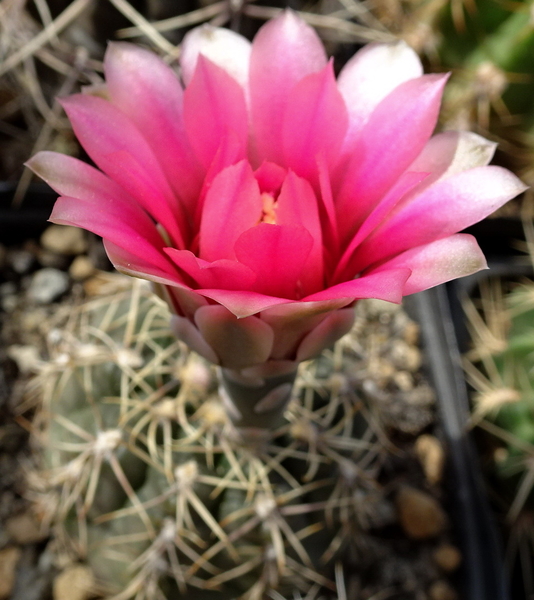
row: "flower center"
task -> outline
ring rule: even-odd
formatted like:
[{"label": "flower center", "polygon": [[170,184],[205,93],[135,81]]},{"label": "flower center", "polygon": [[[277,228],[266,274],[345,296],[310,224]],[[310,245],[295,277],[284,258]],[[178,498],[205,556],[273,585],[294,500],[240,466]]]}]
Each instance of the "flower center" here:
[{"label": "flower center", "polygon": [[271,224],[276,224],[276,217],[277,201],[271,194],[263,192],[261,196],[262,202],[262,214],[260,222]]}]

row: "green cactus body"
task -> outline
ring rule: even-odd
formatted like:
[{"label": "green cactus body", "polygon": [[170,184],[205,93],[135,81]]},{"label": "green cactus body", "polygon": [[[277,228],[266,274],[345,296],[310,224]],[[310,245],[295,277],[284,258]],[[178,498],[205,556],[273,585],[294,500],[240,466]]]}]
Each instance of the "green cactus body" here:
[{"label": "green cactus body", "polygon": [[353,339],[339,342],[333,351],[306,365],[296,380],[296,393],[289,404],[284,423],[254,446],[244,441],[222,407],[215,370],[170,335],[168,308],[144,283],[135,280],[130,290],[89,301],[73,311],[64,327],[52,331],[49,362],[35,380],[46,399],[36,422],[40,424],[37,440],[43,447],[41,477],[42,506],[51,493],[57,501],[46,509],[59,537],[67,541],[76,556],[88,562],[106,595],[117,600],[201,599],[262,599],[270,590],[287,597],[320,589],[333,596],[336,564],[351,548],[358,536],[393,516],[389,500],[374,478],[382,465],[385,449],[376,442],[381,430],[369,422],[369,417],[347,381],[361,350]]},{"label": "green cactus body", "polygon": [[444,95],[444,125],[448,128],[477,128],[484,135],[500,141],[502,150],[517,164],[519,147],[525,144],[520,133],[529,131],[532,121],[532,99],[534,92],[534,29],[531,16],[532,2],[519,2],[511,6],[491,0],[480,0],[465,15],[465,26],[460,26],[448,15],[441,20],[441,42],[438,49],[442,68],[451,69],[453,75]]},{"label": "green cactus body", "polygon": [[[483,342],[490,330],[483,330],[479,343],[475,345],[474,356],[480,361],[478,373],[468,369],[473,384],[478,390],[475,412],[484,416],[483,426],[500,439],[500,444],[496,452],[495,470],[503,485],[503,493],[513,503],[509,516],[513,522],[523,507],[532,507],[534,499],[529,471],[534,450],[534,304],[532,300],[532,284],[516,285],[503,296],[500,286],[489,293],[487,288],[482,289],[482,306],[491,307],[487,321],[498,325],[500,333],[494,346]],[[475,334],[480,329],[474,328]]]}]

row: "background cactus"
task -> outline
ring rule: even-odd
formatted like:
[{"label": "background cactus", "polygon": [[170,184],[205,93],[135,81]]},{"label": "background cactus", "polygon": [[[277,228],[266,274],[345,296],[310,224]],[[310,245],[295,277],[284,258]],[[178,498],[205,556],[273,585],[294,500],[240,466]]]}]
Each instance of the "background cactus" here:
[{"label": "background cactus", "polygon": [[[27,402],[42,400],[35,419],[33,440],[41,463],[28,475],[39,517],[54,528],[56,543],[74,559],[86,561],[94,571],[100,593],[115,600],[175,598],[288,598],[297,593],[310,598],[342,596],[355,577],[347,576],[358,564],[372,570],[385,559],[377,529],[396,523],[394,498],[399,472],[387,475],[401,447],[418,470],[413,441],[432,419],[432,392],[419,373],[420,357],[413,344],[418,328],[398,306],[363,301],[357,305],[355,330],[322,357],[302,365],[284,423],[255,448],[241,442],[221,403],[215,370],[169,334],[169,310],[144,282],[118,279],[120,288],[63,313],[47,336],[48,356],[27,389]],[[404,432],[402,446],[394,446],[386,438],[392,424]],[[419,585],[424,589],[436,576],[436,571],[427,573]],[[365,398],[374,397],[373,408],[368,407]],[[444,529],[442,522],[431,537]]]},{"label": "background cactus", "polygon": [[[483,278],[472,298],[464,301],[473,347],[466,355],[465,366],[468,381],[474,390],[472,424],[487,433],[479,436],[479,444],[495,503],[505,525],[507,544],[507,561],[509,570],[519,569],[523,576],[512,579],[517,586],[520,581],[526,598],[534,592],[533,579],[532,517],[534,506],[534,282],[529,278],[503,273],[499,276]],[[524,222],[528,247],[532,252],[534,237],[534,225],[530,218]],[[532,271],[524,260],[517,264],[517,273]]]}]

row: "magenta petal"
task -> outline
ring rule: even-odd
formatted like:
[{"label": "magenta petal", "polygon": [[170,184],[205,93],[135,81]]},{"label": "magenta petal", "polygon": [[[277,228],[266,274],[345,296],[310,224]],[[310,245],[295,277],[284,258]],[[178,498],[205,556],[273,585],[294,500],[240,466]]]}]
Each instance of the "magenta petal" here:
[{"label": "magenta petal", "polygon": [[192,321],[197,310],[209,304],[208,300],[201,295],[185,286],[168,286],[164,289],[168,296],[169,303],[172,308],[174,313],[187,318]]},{"label": "magenta petal", "polygon": [[400,303],[402,299],[402,294],[404,286],[410,274],[410,270],[406,268],[393,269],[377,273],[370,273],[354,280],[341,283],[309,296],[303,299],[304,302],[313,301],[330,300],[340,298],[354,299],[372,298],[385,300],[396,303]]},{"label": "magenta petal", "polygon": [[301,225],[310,233],[313,240],[313,244],[305,267],[301,275],[302,289],[302,295],[306,295],[324,287],[323,242],[321,224],[317,199],[311,186],[306,180],[296,176],[293,172],[289,172],[284,182],[278,197],[276,212],[276,224],[281,225]]},{"label": "magenta petal", "polygon": [[332,186],[329,169],[323,156],[317,156],[317,169],[321,202],[320,207],[320,212],[323,232],[325,251],[324,260],[326,261],[327,267],[332,272],[336,263],[339,259],[340,247],[339,231],[333,195]]},{"label": "magenta petal", "polygon": [[189,230],[189,225],[186,221],[187,213],[180,208],[177,198],[170,199],[162,195],[161,190],[157,188],[149,175],[130,153],[122,150],[109,156],[109,160],[106,170],[110,177],[118,181],[163,228],[175,246],[182,249],[185,245]]},{"label": "magenta petal", "polygon": [[486,166],[491,160],[496,148],[496,144],[476,134],[469,132],[446,131],[432,137],[410,167],[410,171],[428,172],[430,176],[425,182],[425,187],[442,177],[448,177],[478,166]]},{"label": "magenta petal", "polygon": [[59,197],[55,204],[50,220],[55,223],[82,227],[112,242],[130,252],[134,255],[143,258],[160,269],[170,274],[176,271],[161,251],[162,240],[155,246],[151,235],[149,239],[144,238],[142,231],[132,228],[128,221],[128,210],[122,210],[124,206],[114,206],[109,203],[100,205],[77,198]]},{"label": "magenta petal", "polygon": [[272,358],[288,358],[295,359],[297,350],[303,338],[318,326],[331,312],[343,307],[353,301],[349,299],[338,299],[322,302],[303,302],[287,304],[269,308],[261,313],[261,318],[271,326],[275,334],[275,339],[272,352]]},{"label": "magenta petal", "polygon": [[[275,334],[273,347],[271,355],[273,359],[285,359],[283,358],[295,359],[297,349],[303,337],[307,334],[323,320],[326,318],[324,312],[316,312],[310,311],[309,313],[305,310],[307,303],[299,303],[304,310],[283,314],[277,314],[272,312],[276,307],[266,310],[261,313],[261,318],[270,325]],[[289,305],[280,305],[283,307]]]},{"label": "magenta petal", "polygon": [[342,310],[338,310],[330,314],[304,338],[299,346],[296,356],[297,361],[303,361],[319,355],[322,351],[331,346],[344,335],[350,331],[354,323],[355,313],[353,308],[347,308]]},{"label": "magenta petal", "polygon": [[176,337],[185,343],[190,348],[196,352],[205,359],[214,364],[219,364],[219,358],[203,337],[198,329],[187,319],[174,314],[171,318],[171,328]]},{"label": "magenta petal", "polygon": [[104,239],[103,244],[110,261],[117,270],[127,275],[147,280],[167,286],[173,286],[173,287],[185,285],[176,270],[171,268],[162,268],[146,259],[142,252],[142,245],[139,251],[126,249],[108,240]]},{"label": "magenta petal", "polygon": [[349,298],[333,298],[333,299],[317,301],[302,301],[285,303],[270,307],[262,311],[261,318],[265,320],[276,330],[296,326],[297,322],[311,321],[317,316],[323,317],[327,314],[333,311],[345,307],[353,301]]},{"label": "magenta petal", "polygon": [[211,299],[225,307],[233,314],[239,318],[247,317],[276,306],[291,303],[287,299],[275,297],[249,291],[242,291],[218,289],[200,289],[195,291],[201,295]]},{"label": "magenta petal", "polygon": [[263,363],[268,359],[272,348],[274,335],[272,329],[257,317],[252,316],[238,319],[224,307],[214,305],[201,308],[195,313],[195,321],[203,337],[219,358],[221,366],[232,369],[240,369]]},{"label": "magenta petal", "polygon": [[460,277],[466,276],[481,270],[487,268],[486,260],[474,237],[466,234],[457,234],[452,236],[421,246],[406,251],[385,263],[372,272],[376,273],[386,269],[404,267],[409,268],[412,272],[406,283],[403,294],[407,295],[421,291]]},{"label": "magenta petal", "polygon": [[401,84],[378,105],[371,115],[357,139],[350,161],[339,175],[342,179],[342,184],[336,198],[338,217],[343,240],[347,240],[361,224],[374,205],[410,165],[419,154],[429,139],[436,124],[442,92],[447,76],[439,75],[428,75]]},{"label": "magenta petal", "polygon": [[[303,337],[316,327],[327,317],[323,307],[318,311],[314,303],[300,302],[296,308],[294,304],[286,304],[266,310],[261,313],[261,319],[270,325],[274,332],[274,343],[271,355],[273,358],[280,359],[286,358],[295,359],[297,349]],[[289,307],[294,307],[292,311]],[[284,312],[284,308],[289,309]]]},{"label": "magenta petal", "polygon": [[[120,230],[124,225],[127,230],[134,230],[156,248],[162,248],[162,240],[153,222],[146,213],[125,190],[114,181],[93,167],[75,158],[54,152],[42,151],[37,154],[26,163],[29,168],[46,182],[60,195],[77,199],[92,205],[94,211],[109,213],[110,219]],[[80,217],[84,220],[78,226],[91,230],[91,214],[81,213]],[[68,207],[69,213],[68,219],[74,219],[76,208],[74,201],[73,206]],[[55,213],[58,218],[60,213]]]},{"label": "magenta petal", "polygon": [[257,277],[253,290],[262,294],[291,299],[300,299],[304,287],[304,283],[308,278],[304,275],[303,271],[313,246],[313,238],[303,226],[277,225],[262,223],[244,232],[235,243],[235,253],[238,260],[253,270]]},{"label": "magenta petal", "polygon": [[346,142],[347,146],[353,143],[357,134],[378,104],[401,83],[423,75],[422,65],[415,51],[402,41],[388,44],[369,44],[358,51],[347,63],[342,69],[338,78],[338,86],[347,106],[350,118],[349,132]]},{"label": "magenta petal", "polygon": [[238,262],[224,259],[210,262],[197,258],[194,254],[189,251],[183,250],[182,251],[170,248],[165,248],[165,251],[175,264],[177,265],[195,281],[198,287],[207,289],[214,288],[245,290],[253,285],[256,277],[254,273],[246,266]]},{"label": "magenta petal", "polygon": [[265,160],[257,170],[254,173],[256,179],[259,185],[261,193],[266,192],[274,195],[278,194],[287,175],[287,170],[277,164],[266,161]]},{"label": "magenta petal", "polygon": [[180,63],[182,71],[182,78],[186,86],[190,83],[195,70],[199,55],[203,55],[215,64],[222,68],[240,84],[244,89],[248,87],[248,78],[251,47],[251,43],[244,37],[230,30],[205,24],[190,31],[186,34],[182,42],[182,51],[180,57]]},{"label": "magenta petal", "polygon": [[26,164],[33,172],[45,181],[60,195],[74,197],[89,201],[94,201],[96,205],[101,197],[107,199],[112,198],[119,202],[132,205],[132,210],[136,210],[135,201],[121,186],[101,172],[84,162],[73,157],[49,151],[41,151],[31,158]]},{"label": "magenta petal", "polygon": [[397,204],[422,181],[427,177],[427,173],[412,172],[410,171],[404,173],[371,213],[363,223],[350,243],[344,252],[336,267],[332,281],[346,280],[353,277],[358,274],[358,269],[352,263],[353,256],[357,248],[363,241],[367,237],[383,222],[394,209]]},{"label": "magenta petal", "polygon": [[449,236],[481,220],[512,198],[526,189],[525,185],[510,172],[500,167],[490,166],[475,168],[437,182],[412,199],[376,230],[357,250],[354,260],[360,270],[385,259],[406,250]]},{"label": "magenta petal", "polygon": [[183,226],[178,226],[177,217],[180,213],[176,208],[176,199],[152,150],[142,135],[128,118],[112,104],[98,97],[77,95],[61,100],[73,126],[74,132],[88,154],[99,167],[134,197],[166,230],[179,244],[182,238]]},{"label": "magenta petal", "polygon": [[283,120],[288,100],[288,92],[305,76],[320,70],[326,65],[327,60],[324,48],[315,31],[307,25],[290,10],[286,10],[282,15],[266,23],[259,31],[253,41],[250,62],[250,96],[254,139],[260,158],[275,162],[279,161]]},{"label": "magenta petal", "polygon": [[220,140],[218,149],[212,162],[205,175],[202,189],[200,195],[197,199],[197,204],[194,222],[197,232],[199,228],[203,213],[205,198],[210,189],[215,178],[225,169],[230,166],[234,165],[240,161],[243,153],[241,144],[236,135],[231,131]]},{"label": "magenta petal", "polygon": [[200,56],[192,79],[184,94],[184,112],[185,126],[189,140],[201,163],[207,170],[219,148],[220,140],[232,133],[236,136],[242,149],[242,158],[244,158],[248,141],[248,124],[247,109],[243,90],[240,86],[227,72],[204,57]]},{"label": "magenta petal", "polygon": [[313,302],[297,302],[277,305],[262,311],[261,318],[271,326],[275,334],[275,339],[271,356],[275,358],[289,357],[295,359],[297,349],[302,339],[316,327],[331,313],[352,303],[353,299],[341,298],[332,300]]},{"label": "magenta petal", "polygon": [[194,159],[183,127],[183,91],[176,74],[154,53],[132,44],[121,42],[109,43],[104,62],[107,87],[112,103],[130,118],[150,145],[173,187],[174,191],[191,212],[193,200],[200,190],[201,184],[199,166]]},{"label": "magenta petal", "polygon": [[210,262],[220,259],[235,259],[234,245],[241,234],[258,223],[262,216],[262,202],[258,185],[248,161],[242,161],[236,165],[227,168],[218,174],[215,178],[205,197],[201,219],[200,230],[200,258]]},{"label": "magenta petal", "polygon": [[310,179],[316,172],[316,156],[323,156],[330,166],[336,160],[347,130],[348,118],[344,101],[336,85],[332,63],[330,63],[320,72],[309,75],[300,81],[288,94],[288,103],[283,122],[282,133],[282,142],[286,165],[299,175]]}]

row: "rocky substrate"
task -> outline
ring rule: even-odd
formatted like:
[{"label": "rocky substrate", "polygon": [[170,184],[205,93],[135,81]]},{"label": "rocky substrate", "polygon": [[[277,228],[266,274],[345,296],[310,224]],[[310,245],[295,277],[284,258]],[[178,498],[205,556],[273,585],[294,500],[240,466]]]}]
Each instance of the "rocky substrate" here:
[{"label": "rocky substrate", "polygon": [[[458,600],[453,580],[463,558],[455,545],[450,517],[447,513],[447,489],[443,479],[445,455],[436,418],[434,394],[421,373],[422,356],[418,344],[418,326],[398,307],[375,300],[358,304],[355,335],[362,360],[348,379],[381,421],[390,450],[381,468],[377,484],[383,492],[382,523],[362,534],[355,546],[358,550],[345,574],[346,591],[338,590],[339,600]],[[33,509],[31,487],[26,484],[32,461],[27,439],[34,407],[24,390],[28,378],[39,369],[46,354],[46,337],[52,327],[82,298],[123,284],[120,276],[99,270],[103,263],[101,246],[78,229],[50,226],[38,241],[28,241],[10,248],[0,247],[0,317],[2,326],[0,361],[0,600],[88,600],[95,597],[95,581],[88,566],[74,562],[49,535],[47,524]]]}]

